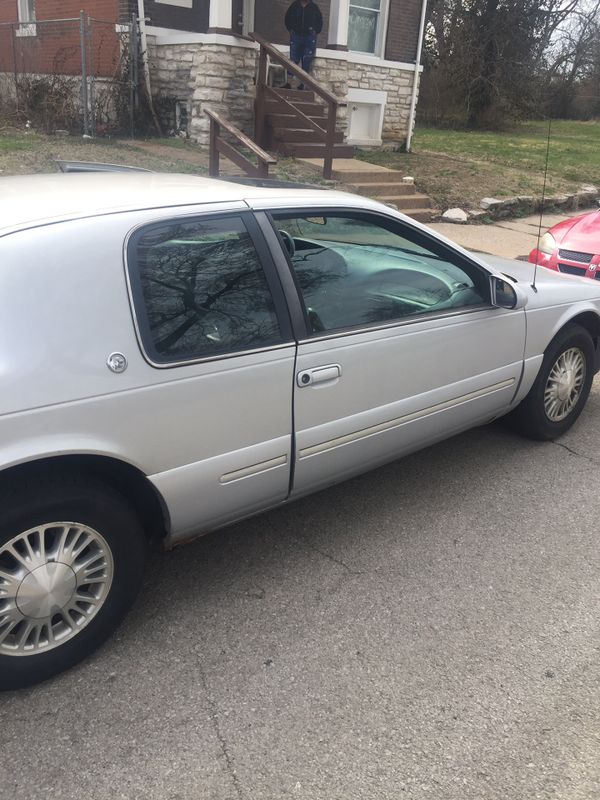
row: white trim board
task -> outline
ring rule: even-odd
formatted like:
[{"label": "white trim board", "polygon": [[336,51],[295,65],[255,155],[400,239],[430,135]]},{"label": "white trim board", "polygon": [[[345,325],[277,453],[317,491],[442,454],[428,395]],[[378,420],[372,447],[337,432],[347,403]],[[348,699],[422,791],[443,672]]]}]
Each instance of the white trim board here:
[{"label": "white trim board", "polygon": [[[201,44],[210,44],[232,46],[248,49],[258,49],[258,45],[253,42],[244,40],[232,35],[220,34],[197,33],[152,26],[147,26],[147,35],[156,36],[156,45]],[[356,64],[384,67],[413,72],[416,65],[412,63],[391,61],[367,54],[347,51],[341,51],[324,48],[317,48],[316,57],[324,59],[344,61]],[[289,47],[285,45],[275,45],[279,50],[287,55],[289,51]],[[423,72],[423,66],[419,65],[418,71]]]}]

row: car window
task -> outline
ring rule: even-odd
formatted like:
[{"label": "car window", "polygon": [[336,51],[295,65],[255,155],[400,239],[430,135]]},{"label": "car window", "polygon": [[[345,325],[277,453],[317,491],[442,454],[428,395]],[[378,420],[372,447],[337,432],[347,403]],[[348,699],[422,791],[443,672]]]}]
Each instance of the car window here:
[{"label": "car window", "polygon": [[139,324],[144,344],[150,356],[159,362],[190,360],[272,345],[280,342],[282,338],[271,294],[255,247],[241,217],[228,217],[187,221],[178,220],[152,225],[135,233],[128,247],[130,271]]},{"label": "car window", "polygon": [[387,323],[414,315],[476,306],[488,301],[487,281],[483,272],[473,265],[467,265],[448,248],[435,245],[430,249],[425,241],[425,237],[409,228],[376,218],[349,214],[293,215],[288,214],[274,215],[274,221],[290,258],[304,301],[310,332],[319,333],[352,327]]}]

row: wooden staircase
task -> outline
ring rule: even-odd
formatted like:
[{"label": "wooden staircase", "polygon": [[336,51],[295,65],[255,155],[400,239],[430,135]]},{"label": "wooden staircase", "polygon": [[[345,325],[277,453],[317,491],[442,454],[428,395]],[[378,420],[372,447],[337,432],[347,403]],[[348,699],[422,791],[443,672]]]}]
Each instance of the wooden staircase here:
[{"label": "wooden staircase", "polygon": [[[260,147],[276,150],[286,155],[297,157],[323,159],[323,176],[327,179],[331,178],[333,158],[351,158],[354,152],[353,147],[343,143],[343,134],[337,130],[337,109],[345,103],[284,55],[272,44],[254,32],[249,37],[259,44],[259,60],[256,84],[255,115],[255,140]],[[288,75],[294,75],[306,89],[300,90],[277,88],[268,85],[267,78],[269,62],[282,66]]]},{"label": "wooden staircase", "polygon": [[[306,117],[322,129],[326,129],[328,121],[327,110],[323,104],[319,102],[313,90],[272,88],[265,101],[266,124],[265,129],[265,140],[266,148],[288,156],[304,158],[324,158],[327,145],[320,134],[302,118]],[[343,143],[344,133],[336,129],[333,138],[333,158],[352,158],[354,151],[353,147]],[[293,114],[290,105],[300,113]]]}]

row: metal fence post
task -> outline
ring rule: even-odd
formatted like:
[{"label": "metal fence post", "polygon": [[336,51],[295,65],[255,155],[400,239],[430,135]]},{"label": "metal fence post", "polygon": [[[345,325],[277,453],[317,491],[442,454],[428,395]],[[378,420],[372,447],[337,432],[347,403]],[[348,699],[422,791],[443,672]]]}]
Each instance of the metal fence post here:
[{"label": "metal fence post", "polygon": [[96,131],[95,73],[93,31],[93,22],[89,14],[86,17],[85,32],[86,46],[88,47],[87,56],[87,67],[89,92],[88,96],[89,110],[88,120],[90,129],[89,134],[95,137]]},{"label": "metal fence post", "polygon": [[86,66],[86,47],[85,24],[85,12],[81,9],[79,18],[80,22],[80,39],[81,61],[81,98],[83,114],[83,135],[90,135],[89,126],[88,99],[87,69]]},{"label": "metal fence post", "polygon": [[16,26],[11,24],[10,27],[10,31],[12,47],[13,67],[14,74],[15,90],[15,96],[16,108],[17,114],[20,110],[19,103],[19,90],[18,73],[16,51],[16,46],[15,42],[16,38]]}]

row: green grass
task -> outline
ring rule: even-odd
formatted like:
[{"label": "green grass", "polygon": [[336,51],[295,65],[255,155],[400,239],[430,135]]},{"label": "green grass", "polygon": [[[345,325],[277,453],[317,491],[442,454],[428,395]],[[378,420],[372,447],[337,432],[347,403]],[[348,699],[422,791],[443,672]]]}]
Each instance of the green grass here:
[{"label": "green grass", "polygon": [[[441,207],[477,205],[483,196],[503,197],[522,194],[540,195],[543,182],[548,144],[548,122],[525,122],[506,132],[479,132],[448,130],[426,127],[416,128],[411,154],[380,151],[361,151],[358,156],[365,160],[400,170],[415,177],[418,186],[432,196]],[[600,122],[561,121],[552,121],[548,162],[548,194],[572,191],[583,183],[600,184]]]},{"label": "green grass", "polygon": [[[545,167],[549,127],[547,122],[527,122],[506,133],[450,131],[428,128],[418,129],[414,139],[414,149],[418,152],[428,151],[497,163],[520,169],[542,171]],[[567,180],[589,181],[594,174],[600,181],[600,122],[560,121],[551,122],[548,165],[550,174]]]},{"label": "green grass", "polygon": [[0,153],[6,153],[25,150],[35,149],[37,136],[33,135],[18,134],[16,135],[0,135]]}]

